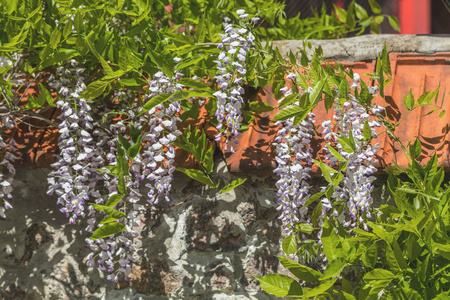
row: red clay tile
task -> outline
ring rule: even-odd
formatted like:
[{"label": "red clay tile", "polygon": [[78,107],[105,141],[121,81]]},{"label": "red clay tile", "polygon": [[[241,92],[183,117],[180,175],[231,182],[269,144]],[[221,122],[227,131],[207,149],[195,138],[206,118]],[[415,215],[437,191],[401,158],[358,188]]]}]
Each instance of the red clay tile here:
[{"label": "red clay tile", "polygon": [[[429,55],[409,53],[391,53],[390,56],[393,80],[385,89],[388,116],[393,123],[402,120],[394,132],[405,146],[410,141],[419,138],[422,144],[423,154],[420,159],[425,164],[431,155],[437,153],[439,165],[449,170],[450,166],[449,159],[449,146],[450,136],[449,132],[450,116],[450,98],[449,94],[450,86],[450,63],[450,51]],[[403,95],[409,94],[410,88],[415,99],[424,93],[435,89],[441,86],[438,101],[439,105],[444,95],[443,108],[446,112],[442,118],[438,117],[439,112],[426,115],[435,108],[431,107],[420,107],[409,113],[403,104]],[[386,134],[380,141],[382,145],[381,149],[383,154],[381,162],[383,166],[389,165],[394,161],[404,168],[408,164],[407,159],[398,145],[392,142]],[[443,94],[446,87],[446,95]]]},{"label": "red clay tile", "polygon": [[[425,163],[433,153],[437,152],[439,165],[448,169],[450,165],[449,160],[449,130],[450,116],[447,112],[442,118],[438,118],[437,113],[426,115],[434,108],[428,107],[418,108],[409,114],[403,104],[403,97],[411,89],[416,99],[425,92],[436,89],[441,84],[440,102],[444,87],[450,87],[450,78],[446,76],[450,71],[449,59],[450,53],[443,52],[435,54],[391,53],[390,55],[393,81],[385,88],[386,103],[379,97],[375,98],[374,102],[387,107],[387,116],[395,125],[404,118],[394,132],[406,146],[409,141],[418,137],[422,142],[424,153],[420,159]],[[220,145],[230,171],[238,173],[255,172],[260,175],[268,174],[274,166],[274,148],[271,144],[275,136],[277,128],[271,123],[267,123],[279,110],[275,110],[257,117],[249,127],[248,131],[240,134],[238,138],[239,143],[234,147],[236,152],[224,151],[224,143]],[[402,167],[406,167],[408,163],[406,157],[397,145],[386,134],[382,134],[379,138],[374,141],[380,143],[378,168],[383,168],[395,162]],[[366,62],[343,63],[345,67],[349,67],[361,75],[375,72],[375,60]],[[322,103],[315,110],[317,127],[320,133],[321,122],[332,117],[332,112],[327,113]],[[258,100],[277,106],[269,87],[259,92]],[[448,91],[444,98],[443,105],[443,110],[450,111],[450,99]],[[313,148],[318,152],[324,145],[323,140],[318,139],[313,142]],[[363,80],[367,80],[368,76],[362,76]],[[312,170],[317,173],[317,167]],[[380,128],[379,133],[383,132]]]},{"label": "red clay tile", "polygon": [[[443,118],[438,118],[437,114],[425,115],[433,108],[425,107],[417,109],[409,114],[403,104],[403,96],[411,90],[416,99],[425,92],[436,88],[441,85],[440,101],[444,87],[450,88],[450,78],[446,75],[450,74],[450,52],[443,52],[435,54],[390,53],[393,81],[385,89],[386,103],[379,103],[382,99],[378,97],[373,101],[387,107],[387,115],[394,124],[403,119],[399,126],[395,130],[396,134],[404,144],[417,137],[421,140],[424,150],[424,154],[421,158],[424,164],[435,151],[440,159],[438,164],[450,169],[449,145],[450,102],[449,91],[444,96],[443,109],[447,111]],[[278,110],[257,115],[247,131],[241,133],[238,138],[239,144],[235,145],[236,153],[232,154],[228,151],[223,151],[224,146],[223,142],[218,145],[223,152],[230,171],[237,173],[245,173],[254,172],[261,176],[270,174],[274,166],[275,151],[272,143],[276,135],[277,127],[269,121],[277,114]],[[53,156],[57,150],[57,130],[53,128],[36,129],[24,123],[19,125],[15,138],[22,156],[20,163],[37,167],[48,167],[53,160]],[[407,160],[398,148],[385,133],[375,141],[381,144],[379,155],[379,167],[385,167],[395,162],[406,168]],[[277,107],[277,102],[271,92],[271,87],[265,87],[254,93],[247,93],[247,101],[262,101]],[[212,142],[218,131],[214,126],[205,121],[206,112],[202,109],[198,120],[189,120],[184,126],[191,124],[206,131],[208,137]],[[374,72],[375,68],[375,60],[366,62],[342,63],[361,75]],[[188,153],[178,149],[177,153],[176,166],[191,168],[196,166],[195,161]],[[319,132],[322,121],[331,116],[331,111],[327,114],[322,104],[314,110],[316,117],[316,124]],[[57,112],[53,109],[45,112],[45,117],[53,120]],[[35,120],[29,120],[35,126],[46,126],[45,121]],[[318,151],[323,145],[323,141],[315,140],[313,147]],[[32,87],[27,93],[37,93]]]}]

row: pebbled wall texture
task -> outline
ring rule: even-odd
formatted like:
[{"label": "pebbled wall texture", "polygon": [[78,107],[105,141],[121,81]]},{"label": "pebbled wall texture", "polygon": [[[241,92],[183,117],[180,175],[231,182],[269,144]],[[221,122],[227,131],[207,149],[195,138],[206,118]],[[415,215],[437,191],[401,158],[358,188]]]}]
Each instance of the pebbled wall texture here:
[{"label": "pebbled wall texture", "polygon": [[[89,269],[84,265],[84,258],[89,252],[85,245],[86,234],[81,226],[68,224],[68,219],[60,212],[55,197],[46,196],[48,168],[18,167],[14,185],[13,209],[8,211],[7,219],[0,221],[0,300],[11,299],[194,299],[275,299],[259,289],[259,284],[254,277],[279,272],[286,274],[275,255],[283,255],[280,247],[284,232],[278,219],[275,184],[277,177],[270,175],[270,167],[239,174],[248,176],[248,180],[235,190],[222,194],[206,189],[200,184],[186,177],[177,177],[173,185],[172,201],[152,209],[142,216],[145,225],[137,244],[139,260],[135,267],[133,280],[129,282],[110,283],[95,270]],[[342,61],[373,60],[385,41],[389,51],[427,53],[450,51],[450,39],[442,37],[390,36],[383,35],[353,38],[336,41],[313,41],[314,46],[319,44],[323,47],[325,56]],[[237,178],[230,163],[225,161],[218,150],[213,178],[227,184]],[[379,203],[387,198],[382,185],[385,180],[385,175],[379,175],[373,197]],[[281,41],[276,43],[284,53],[302,46],[302,41]],[[323,180],[316,176],[314,189],[318,189]]]}]

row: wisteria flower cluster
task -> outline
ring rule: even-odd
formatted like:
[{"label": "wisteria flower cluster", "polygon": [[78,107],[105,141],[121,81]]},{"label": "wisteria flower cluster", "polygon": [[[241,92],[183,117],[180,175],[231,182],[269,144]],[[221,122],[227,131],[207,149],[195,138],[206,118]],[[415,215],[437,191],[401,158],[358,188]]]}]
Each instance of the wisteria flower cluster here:
[{"label": "wisteria flower cluster", "polygon": [[49,85],[61,96],[56,103],[61,112],[59,128],[60,137],[58,144],[60,152],[55,163],[51,166],[55,169],[49,174],[48,179],[49,186],[48,195],[55,193],[58,197],[58,204],[62,205],[61,211],[69,217],[69,221],[72,225],[77,218],[86,216],[85,208],[88,201],[102,203],[104,199],[98,189],[97,182],[103,178],[98,169],[104,166],[103,152],[94,139],[93,134],[94,125],[91,115],[91,106],[80,96],[86,88],[83,75],[84,70],[77,61],[73,60],[68,67],[59,67],[55,75],[51,75],[49,79]]},{"label": "wisteria flower cluster", "polygon": [[4,131],[13,129],[15,127],[16,123],[10,114],[7,113],[6,106],[8,104],[0,102],[0,113],[1,117],[0,121],[0,125],[2,129],[0,131],[0,219],[6,218],[5,211],[13,208],[9,201],[12,199],[12,184],[15,172],[15,169],[12,163],[14,162],[17,157],[14,155],[15,147],[15,140],[11,137],[8,143],[3,139],[2,134]]},{"label": "wisteria flower cluster", "polygon": [[[308,211],[308,207],[303,205],[310,197],[308,178],[310,179],[311,164],[313,164],[312,155],[312,149],[310,145],[314,130],[315,114],[309,113],[304,120],[297,124],[294,124],[294,117],[284,121],[279,121],[274,124],[280,127],[274,144],[277,153],[276,157],[277,167],[273,172],[281,178],[276,183],[278,199],[278,206],[277,210],[281,212],[279,219],[282,220],[284,229],[287,234],[293,234],[294,223],[302,221],[308,221],[306,215]],[[292,94],[292,89],[285,87],[281,89],[285,96]],[[294,79],[291,75],[287,79]],[[298,101],[293,104],[299,105]],[[285,97],[278,101],[281,102]]]},{"label": "wisteria flower cluster", "polygon": [[[369,113],[364,106],[358,103],[355,97],[351,94],[340,96],[347,99],[342,103],[338,96],[333,106],[334,113],[333,120],[326,120],[322,122],[322,136],[327,143],[324,148],[325,152],[325,160],[329,166],[336,169],[340,163],[330,150],[332,146],[336,147],[339,154],[346,162],[346,167],[342,179],[336,186],[330,182],[334,189],[332,195],[326,196],[327,185],[320,190],[324,195],[321,199],[321,213],[317,219],[318,226],[322,228],[324,216],[328,215],[335,218],[345,227],[350,229],[359,226],[368,230],[365,220],[371,218],[372,194],[376,160],[374,156],[377,152],[378,144],[372,145],[369,141],[377,136],[376,128],[380,126],[379,122],[371,119]],[[275,123],[280,128],[274,144],[277,152],[276,160],[278,167],[273,171],[280,177],[277,182],[278,208],[281,212],[280,218],[283,222],[286,234],[292,234],[295,222],[309,222],[310,220],[307,215],[308,207],[302,205],[310,198],[308,183],[310,168],[313,162],[310,144],[314,130],[314,113],[309,113],[304,120],[295,125],[294,117]],[[349,149],[341,144],[341,138],[354,140],[354,149]],[[279,102],[294,92],[292,88],[285,86],[280,91],[285,95]],[[380,113],[385,109],[380,106],[376,105],[372,109],[373,114]],[[355,72],[353,89],[358,89],[359,75]],[[341,210],[332,204],[339,201],[345,204],[345,210]],[[296,75],[292,73],[286,77],[295,83]],[[370,87],[369,92],[373,94],[377,92],[377,87]],[[299,93],[307,93],[312,90],[304,91],[298,87]],[[320,239],[322,231],[321,229],[318,234]],[[298,106],[299,102],[292,103]]]},{"label": "wisteria flower cluster", "polygon": [[[232,141],[229,146],[232,153],[234,153],[233,143],[236,143],[236,137],[239,133],[240,123],[242,120],[242,115],[241,111],[243,103],[242,96],[245,92],[243,87],[245,76],[247,72],[245,63],[248,52],[255,38],[249,30],[243,27],[236,27],[231,24],[229,19],[225,17],[223,22],[225,33],[221,34],[221,42],[218,47],[221,51],[216,62],[218,72],[215,78],[220,88],[214,95],[217,99],[217,109],[215,115],[218,121],[217,128],[223,132],[215,137],[217,142],[224,136],[226,145],[225,150],[227,150],[229,141]],[[241,20],[246,20],[248,16],[244,10],[237,10],[237,14]]]},{"label": "wisteria flower cluster", "polygon": [[[347,167],[340,185],[336,186],[331,199],[325,199],[325,202],[337,201],[344,200],[347,216],[343,212],[339,215],[336,209],[330,206],[324,206],[326,211],[333,209],[332,213],[343,226],[349,228],[354,228],[359,224],[366,230],[368,230],[365,220],[372,218],[371,213],[373,200],[371,195],[373,188],[372,184],[375,179],[373,175],[377,170],[374,165],[376,162],[375,155],[379,146],[378,142],[373,145],[369,141],[377,137],[376,128],[382,125],[376,120],[371,120],[370,116],[365,107],[358,103],[354,96],[350,95],[349,99],[342,104],[336,99],[334,107],[334,121],[328,120],[322,123],[323,130],[322,133],[326,141],[336,145],[339,153],[347,162]],[[348,148],[344,148],[337,136],[354,139],[354,151],[348,152]],[[329,161],[331,166],[338,166],[338,161],[329,150],[328,145],[325,145],[326,157]],[[371,110],[374,114],[382,112],[385,109],[377,105]],[[359,74],[354,73],[354,84],[353,88],[357,89],[356,83],[359,83]],[[377,87],[371,87],[370,93],[375,94],[377,91]],[[364,135],[365,125],[369,131],[369,137]]]},{"label": "wisteria flower cluster", "polygon": [[[173,101],[167,105],[161,104],[154,107],[147,113],[143,114],[140,118],[140,123],[149,127],[144,134],[142,140],[144,143],[142,156],[143,172],[143,176],[151,183],[145,184],[149,188],[148,197],[148,201],[154,204],[158,204],[160,197],[164,197],[165,201],[170,201],[171,182],[173,181],[175,150],[171,144],[182,134],[178,129],[177,124],[180,120],[178,116],[181,108],[179,101]],[[149,88],[150,94],[147,96],[149,100],[159,94],[166,93],[171,94],[182,89],[183,85],[177,84],[175,80],[168,77],[161,72],[157,72],[149,84]],[[175,72],[174,79],[181,79],[183,75],[179,72]],[[175,58],[175,62],[179,62],[179,58]]]}]

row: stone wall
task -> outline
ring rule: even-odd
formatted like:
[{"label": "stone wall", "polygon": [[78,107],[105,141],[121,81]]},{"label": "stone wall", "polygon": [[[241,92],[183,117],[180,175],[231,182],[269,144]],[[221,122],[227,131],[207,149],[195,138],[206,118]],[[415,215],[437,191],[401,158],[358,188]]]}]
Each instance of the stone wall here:
[{"label": "stone wall", "polygon": [[[25,299],[29,300],[46,299],[240,299],[275,299],[261,290],[255,276],[262,276],[276,272],[287,274],[274,255],[283,255],[280,245],[284,235],[276,208],[275,176],[260,177],[252,175],[243,185],[227,193],[219,194],[186,177],[177,177],[174,183],[171,202],[152,209],[143,217],[145,226],[139,238],[137,247],[140,260],[134,269],[134,279],[130,282],[123,281],[116,284],[109,282],[94,269],[88,269],[83,262],[89,251],[84,242],[87,235],[79,224],[69,225],[66,217],[60,212],[55,197],[46,196],[47,183],[46,178],[49,169],[18,168],[14,185],[14,208],[8,211],[7,218],[0,221],[0,300]],[[236,178],[228,172],[223,159],[217,158],[213,178],[227,184]],[[379,200],[383,198],[381,184],[386,179],[381,176],[374,196]],[[315,189],[326,182],[319,178],[315,178]]]},{"label": "stone wall", "polygon": [[[68,225],[68,219],[60,212],[55,198],[46,195],[48,169],[19,168],[14,183],[14,208],[9,211],[5,220],[0,220],[0,299],[219,299],[272,299],[267,294],[261,291],[255,277],[281,270],[275,255],[279,255],[283,232],[277,219],[275,177],[251,177],[240,187],[224,194],[218,194],[185,177],[179,177],[175,179],[171,203],[150,210],[144,217],[145,225],[137,246],[141,260],[135,268],[134,278],[131,282],[109,283],[95,270],[88,270],[82,260],[88,253],[84,240],[87,236],[81,225]],[[217,159],[214,177],[228,184],[232,179],[222,159]]]}]

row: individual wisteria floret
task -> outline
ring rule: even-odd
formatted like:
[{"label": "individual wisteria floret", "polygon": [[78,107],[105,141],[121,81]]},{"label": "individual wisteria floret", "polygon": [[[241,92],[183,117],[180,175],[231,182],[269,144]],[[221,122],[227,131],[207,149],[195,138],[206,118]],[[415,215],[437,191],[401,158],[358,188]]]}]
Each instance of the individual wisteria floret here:
[{"label": "individual wisteria floret", "polygon": [[[307,181],[310,177],[311,166],[313,162],[312,157],[312,149],[310,145],[314,131],[315,114],[309,113],[300,123],[295,124],[294,118],[276,122],[275,125],[280,126],[274,145],[276,146],[276,157],[277,167],[273,172],[281,178],[276,182],[278,201],[278,206],[277,210],[280,211],[280,218],[282,220],[284,229],[288,234],[292,234],[294,227],[294,223],[307,220],[306,216],[308,209],[304,204],[309,199],[310,195],[309,191],[310,187]],[[284,88],[281,90],[286,96],[292,92]],[[298,101],[293,105],[299,105]]]},{"label": "individual wisteria floret", "polygon": [[[234,141],[229,144],[231,152],[235,152],[233,145],[236,141],[235,137],[239,134],[240,124],[242,117],[241,110],[243,102],[243,95],[245,91],[243,87],[245,75],[247,72],[245,65],[247,54],[255,38],[251,32],[245,28],[241,27],[236,27],[229,23],[229,19],[224,17],[224,34],[220,34],[221,38],[218,48],[222,49],[216,61],[218,73],[215,77],[219,86],[219,90],[213,94],[217,99],[217,109],[215,115],[218,121],[217,129],[223,132],[215,137],[218,142],[224,135],[226,144],[225,149],[226,151],[229,141]],[[246,20],[248,14],[243,10],[238,10],[237,13],[240,19]]]}]

